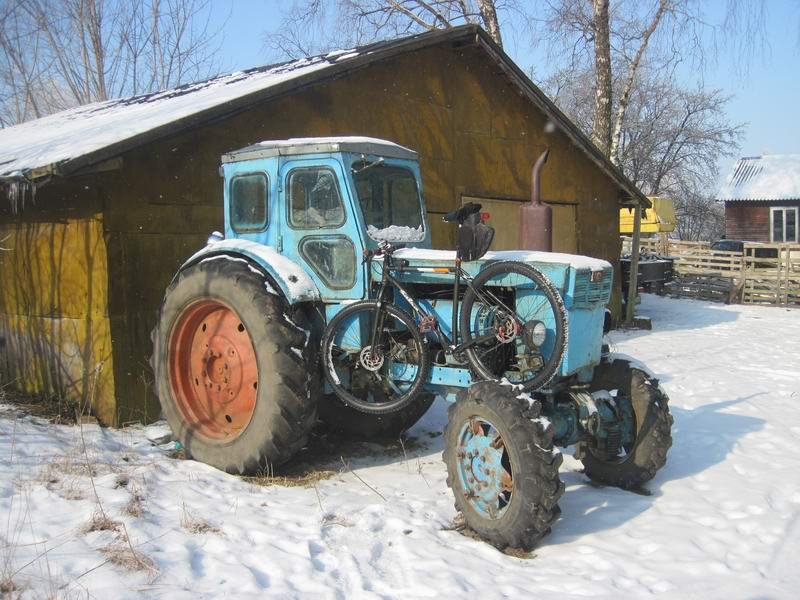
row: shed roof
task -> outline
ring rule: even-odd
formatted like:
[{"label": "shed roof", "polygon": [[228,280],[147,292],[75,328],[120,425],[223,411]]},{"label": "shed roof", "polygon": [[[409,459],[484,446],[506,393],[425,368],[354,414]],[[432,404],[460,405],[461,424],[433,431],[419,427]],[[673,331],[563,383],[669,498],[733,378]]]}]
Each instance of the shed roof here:
[{"label": "shed roof", "polygon": [[734,167],[721,188],[717,194],[717,199],[725,202],[742,201],[757,201],[800,200],[800,154],[786,154],[782,155],[769,155],[741,158]]},{"label": "shed roof", "polygon": [[480,27],[472,24],[346,50],[340,50],[304,59],[232,73],[150,94],[89,104],[0,130],[0,182],[27,181],[51,175],[68,175],[86,167],[117,156],[123,152],[190,127],[236,114],[258,102],[286,95],[374,63],[411,51],[444,43],[477,46],[496,62],[500,70],[593,162],[617,183],[627,199],[649,207],[649,201],[623,173],[607,159],[576,125],[570,121]]}]

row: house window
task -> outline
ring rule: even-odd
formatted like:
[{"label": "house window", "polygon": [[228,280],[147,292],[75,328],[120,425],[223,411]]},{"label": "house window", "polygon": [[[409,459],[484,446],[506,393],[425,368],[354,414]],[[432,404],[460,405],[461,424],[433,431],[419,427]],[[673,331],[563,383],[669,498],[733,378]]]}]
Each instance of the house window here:
[{"label": "house window", "polygon": [[771,230],[771,241],[774,243],[797,243],[798,239],[798,207],[787,207],[785,208],[771,208],[770,216]]}]

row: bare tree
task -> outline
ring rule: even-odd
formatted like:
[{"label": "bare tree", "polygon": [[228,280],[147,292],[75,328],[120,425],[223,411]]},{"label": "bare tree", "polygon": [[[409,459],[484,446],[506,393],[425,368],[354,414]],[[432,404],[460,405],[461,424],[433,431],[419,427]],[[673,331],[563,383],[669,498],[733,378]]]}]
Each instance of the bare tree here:
[{"label": "bare tree", "polygon": [[[620,161],[619,153],[625,117],[643,60],[648,55],[652,64],[658,63],[665,76],[681,62],[690,61],[700,69],[708,55],[713,56],[717,50],[716,33],[724,31],[734,47],[744,54],[753,52],[765,39],[763,29],[764,19],[763,0],[729,0],[724,23],[712,23],[704,14],[705,4],[699,0],[650,0],[643,2],[625,0],[612,4],[605,0],[550,0],[544,14],[539,19],[555,53],[575,71],[582,71],[592,64],[594,69],[594,110],[590,130],[595,143],[615,164]],[[611,98],[612,91],[619,95]]]},{"label": "bare tree", "polygon": [[29,21],[20,17],[19,2],[13,2],[3,6],[0,11],[0,69],[0,127],[41,116],[42,112],[39,106],[39,96],[36,92],[36,84],[39,78],[39,68],[40,44]]},{"label": "bare tree", "polygon": [[[719,176],[718,159],[735,155],[745,125],[731,123],[725,114],[730,97],[717,90],[707,90],[701,87],[687,88],[678,84],[674,77],[664,77],[661,69],[643,63],[635,86],[631,91],[625,119],[619,133],[619,167],[646,195],[674,198],[679,219],[679,233],[683,239],[697,239],[699,235],[720,236],[721,208],[711,199]],[[545,85],[561,108],[581,127],[590,129],[594,117],[592,83],[594,76],[593,70],[589,67],[576,74],[572,69],[565,69],[548,80]],[[627,81],[617,78],[614,97],[620,97]]]},{"label": "bare tree", "polygon": [[0,50],[0,118],[4,125],[20,122],[73,106],[116,97],[150,92],[206,77],[214,73],[217,67],[215,55],[220,31],[210,29],[210,0],[12,0],[1,9]]},{"label": "bare tree", "polygon": [[476,23],[481,25],[498,45],[502,46],[502,35],[498,12],[517,10],[518,0],[299,0],[287,13],[278,30],[267,35],[267,45],[272,49],[292,58],[305,56],[332,48],[363,44],[378,40],[438,29],[446,29],[466,23]]}]

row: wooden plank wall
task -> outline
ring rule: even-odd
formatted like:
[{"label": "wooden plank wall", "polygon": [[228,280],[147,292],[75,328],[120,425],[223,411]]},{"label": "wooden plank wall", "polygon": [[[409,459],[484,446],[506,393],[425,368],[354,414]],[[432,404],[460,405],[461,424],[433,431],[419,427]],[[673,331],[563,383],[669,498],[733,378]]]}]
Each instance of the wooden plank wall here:
[{"label": "wooden plank wall", "polygon": [[737,202],[727,202],[725,208],[725,235],[727,239],[736,240],[746,240],[756,242],[770,242],[769,219],[770,212],[768,205]]}]

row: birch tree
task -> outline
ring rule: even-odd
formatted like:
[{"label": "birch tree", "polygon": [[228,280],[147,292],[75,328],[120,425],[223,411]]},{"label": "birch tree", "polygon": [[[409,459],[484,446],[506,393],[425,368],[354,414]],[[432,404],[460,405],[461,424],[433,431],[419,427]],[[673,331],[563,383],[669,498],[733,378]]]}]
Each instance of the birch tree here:
[{"label": "birch tree", "polygon": [[17,123],[77,105],[123,96],[151,92],[209,76],[216,71],[219,32],[212,30],[209,23],[210,0],[10,0],[1,8],[0,47],[0,120],[5,124]]},{"label": "birch tree", "polygon": [[607,156],[611,154],[612,142],[611,124],[612,108],[612,72],[610,44],[609,0],[592,0],[592,32],[594,40],[595,85],[594,104],[594,117],[592,125],[592,138],[595,144]]}]

